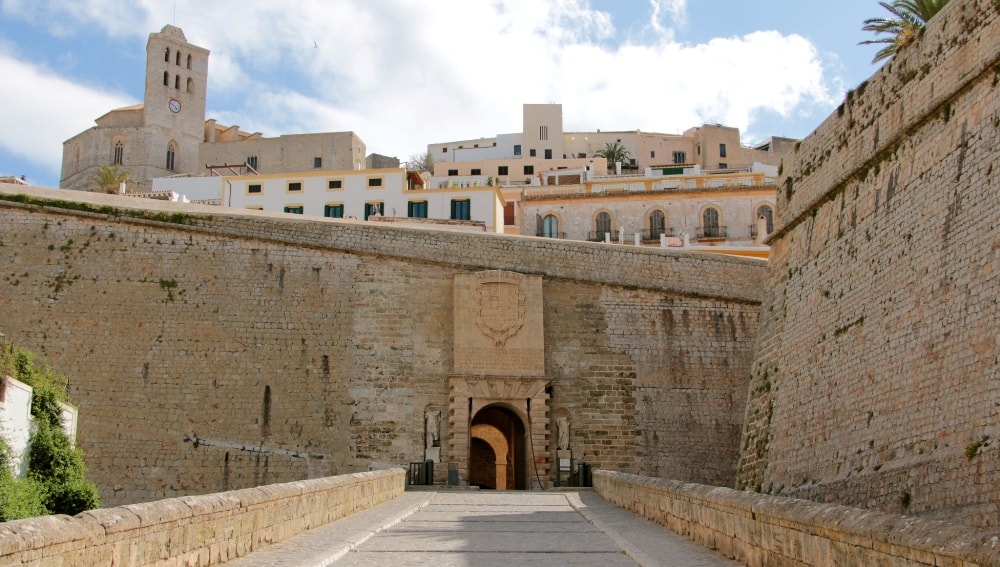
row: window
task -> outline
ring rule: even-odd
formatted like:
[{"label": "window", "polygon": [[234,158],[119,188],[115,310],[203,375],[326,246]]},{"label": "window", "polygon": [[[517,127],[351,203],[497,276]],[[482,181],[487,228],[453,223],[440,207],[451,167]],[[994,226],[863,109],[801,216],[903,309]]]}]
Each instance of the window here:
[{"label": "window", "polygon": [[762,218],[766,221],[766,228],[767,234],[772,234],[774,229],[773,210],[769,205],[761,205],[757,210],[755,217],[755,223]]},{"label": "window", "polygon": [[703,212],[703,237],[718,237],[722,235],[719,224],[719,212],[717,209],[710,207]]},{"label": "window", "polygon": [[368,179],[368,188],[381,188],[383,184],[383,181],[382,177],[372,177]]},{"label": "window", "polygon": [[448,176],[457,176],[458,174],[458,170],[456,169],[449,169],[448,172]]},{"label": "window", "polygon": [[176,75],[174,81],[174,88],[178,90],[179,90],[180,86],[180,75]]},{"label": "window", "polygon": [[369,217],[373,215],[377,215],[381,216],[383,208],[383,204],[380,202],[369,202],[365,204],[364,220],[368,220]]},{"label": "window", "polygon": [[471,171],[471,175],[476,176],[481,175],[481,169],[479,168],[473,168]]},{"label": "window", "polygon": [[659,237],[665,233],[665,216],[663,212],[659,210],[653,210],[649,216],[649,237],[651,240],[661,238]]},{"label": "window", "polygon": [[532,165],[527,165],[523,168],[525,176],[526,175],[530,175],[534,173],[534,169]]},{"label": "window", "polygon": [[514,145],[514,156],[518,156],[522,155],[522,152],[521,145],[517,144],[518,145]]},{"label": "window", "polygon": [[123,142],[120,140],[115,142],[113,152],[113,156],[112,165],[123,165],[123,151],[124,147]]},{"label": "window", "polygon": [[408,217],[413,218],[427,218],[428,206],[427,201],[410,201],[408,204]]},{"label": "window", "polygon": [[650,151],[650,158],[655,158],[655,151]]},{"label": "window", "polygon": [[610,213],[605,212],[600,212],[595,219],[596,231],[596,240],[604,240],[605,234],[613,232]]},{"label": "window", "polygon": [[191,93],[195,92],[194,91],[194,83],[193,79],[189,77],[187,80],[186,88],[186,92]]},{"label": "window", "polygon": [[719,169],[726,169],[728,168],[728,164],[723,162],[720,162],[718,166]]},{"label": "window", "polygon": [[318,169],[322,167],[322,158],[320,157],[314,157],[314,168]]},{"label": "window", "polygon": [[247,187],[247,192],[250,194],[258,194],[262,192],[262,185],[260,184],[249,184]]},{"label": "window", "polygon": [[673,154],[673,164],[679,164],[686,163],[686,153],[681,151],[674,151]]},{"label": "window", "polygon": [[166,154],[166,163],[165,168],[174,172],[175,168],[176,146],[172,141],[168,146]]},{"label": "window", "polygon": [[175,63],[176,65],[180,65],[181,63],[181,54],[179,50],[176,52]]},{"label": "window", "polygon": [[529,156],[532,157],[536,157],[537,155],[536,150],[534,149],[530,149],[529,152]]},{"label": "window", "polygon": [[188,54],[187,59],[187,63],[186,67],[187,69],[191,69],[192,67],[192,58],[191,54]]},{"label": "window", "polygon": [[250,167],[256,170],[258,167],[258,157],[256,156],[248,156],[245,163]]},{"label": "window", "polygon": [[287,192],[297,192],[302,190],[302,182],[289,182],[287,186]]},{"label": "window", "polygon": [[169,73],[166,71],[164,71],[163,76],[163,85],[165,86],[169,86]]},{"label": "window", "polygon": [[552,159],[552,150],[550,149],[545,149],[544,152],[544,159]]},{"label": "window", "polygon": [[453,199],[451,202],[451,219],[456,220],[471,220],[470,200],[466,199]]},{"label": "window", "polygon": [[303,205],[286,205],[283,210],[286,213],[295,214],[299,214],[299,215],[303,214]]},{"label": "window", "polygon": [[696,150],[697,155],[701,156],[701,148],[699,144],[696,149],[697,151]]},{"label": "window", "polygon": [[498,166],[498,175],[504,176],[509,175],[509,171],[508,166],[504,165],[505,166]]},{"label": "window", "polygon": [[344,214],[344,204],[326,204],[324,207],[324,217],[333,218],[343,218]]},{"label": "window", "polygon": [[720,157],[727,157],[726,149],[726,145],[724,143],[720,143],[719,146],[719,153]]},{"label": "window", "polygon": [[328,181],[328,190],[339,190],[343,189],[343,183],[341,179],[332,179]]},{"label": "window", "polygon": [[542,227],[541,236],[548,238],[558,238],[559,234],[558,229],[559,229],[557,216],[551,215],[545,216],[542,222]]},{"label": "window", "polygon": [[169,63],[170,59],[170,50],[168,46],[166,49],[165,47],[165,56],[164,61]]},{"label": "window", "polygon": [[442,153],[447,153],[448,149],[447,147],[443,147],[442,149]]},{"label": "window", "polygon": [[548,140],[548,127],[546,126],[540,126],[539,135],[539,139],[542,140]]},{"label": "window", "polygon": [[577,155],[578,158],[585,158],[587,157],[585,152],[579,152]]},{"label": "window", "polygon": [[516,224],[515,217],[515,204],[512,200],[505,203],[504,212],[504,224],[509,226]]}]

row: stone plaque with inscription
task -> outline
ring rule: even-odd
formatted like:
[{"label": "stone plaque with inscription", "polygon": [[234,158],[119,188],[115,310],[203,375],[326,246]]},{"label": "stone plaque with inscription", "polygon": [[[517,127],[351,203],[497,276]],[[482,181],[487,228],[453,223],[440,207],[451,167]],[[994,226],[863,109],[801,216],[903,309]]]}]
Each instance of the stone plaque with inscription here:
[{"label": "stone plaque with inscription", "polygon": [[540,376],[544,374],[544,349],[541,277],[497,270],[455,276],[454,285],[454,358],[455,374],[511,376]]}]

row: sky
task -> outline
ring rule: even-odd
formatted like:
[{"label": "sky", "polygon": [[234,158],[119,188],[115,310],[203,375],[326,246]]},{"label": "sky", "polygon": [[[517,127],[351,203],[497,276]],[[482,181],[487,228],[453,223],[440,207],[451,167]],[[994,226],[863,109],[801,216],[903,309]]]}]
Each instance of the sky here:
[{"label": "sky", "polygon": [[776,136],[804,138],[836,108],[846,93],[878,70],[870,61],[878,47],[858,44],[872,35],[861,30],[865,18],[884,15],[876,0],[772,0],[758,3],[734,0],[287,0],[0,0],[0,175],[23,175],[34,185],[58,187],[63,141],[93,126],[95,119],[112,109],[143,101],[146,40],[168,23],[182,28],[189,42],[210,49],[207,117],[270,137],[286,134],[353,131],[367,144],[367,151],[405,159],[424,152],[428,144],[520,132],[523,103],[562,103],[564,131],[620,130],[675,133],[709,122],[739,127],[745,146]]}]

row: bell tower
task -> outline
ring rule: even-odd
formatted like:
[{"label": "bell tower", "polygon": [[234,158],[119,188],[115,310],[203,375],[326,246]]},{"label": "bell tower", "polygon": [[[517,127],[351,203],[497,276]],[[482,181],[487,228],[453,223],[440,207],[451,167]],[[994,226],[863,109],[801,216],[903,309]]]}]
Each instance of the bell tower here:
[{"label": "bell tower", "polygon": [[147,148],[149,163],[161,172],[149,172],[155,176],[194,171],[197,167],[199,145],[204,139],[208,64],[209,50],[189,43],[181,29],[167,24],[159,33],[151,33],[148,40],[143,119],[147,132]]}]

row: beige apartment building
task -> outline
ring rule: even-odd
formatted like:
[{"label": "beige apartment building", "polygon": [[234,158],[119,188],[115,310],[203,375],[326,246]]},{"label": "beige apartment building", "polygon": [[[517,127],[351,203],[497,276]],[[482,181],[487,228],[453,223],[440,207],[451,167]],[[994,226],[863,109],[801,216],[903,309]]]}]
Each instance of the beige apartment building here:
[{"label": "beige apartment building", "polygon": [[181,29],[168,24],[158,33],[151,33],[147,42],[144,98],[143,103],[110,111],[96,120],[96,125],[64,142],[60,188],[94,190],[93,169],[105,165],[120,165],[130,176],[133,190],[149,190],[152,179],[164,177],[214,175],[221,169],[229,174],[254,173],[285,173],[298,171],[365,168],[366,146],[354,132],[337,132],[290,135],[268,138],[259,133],[244,132],[237,126],[225,126],[206,118],[209,50],[189,43]]}]

